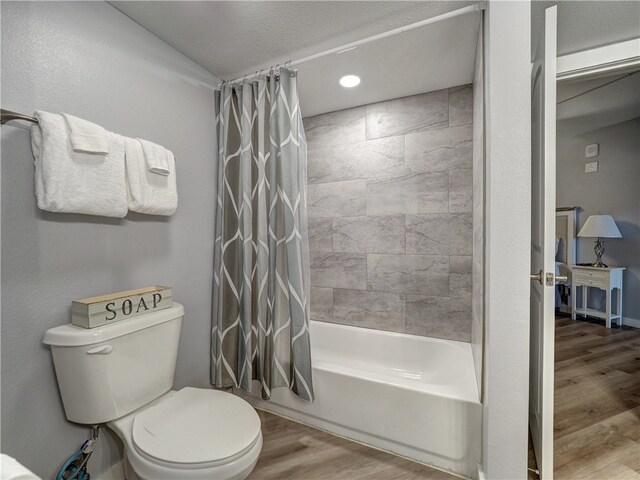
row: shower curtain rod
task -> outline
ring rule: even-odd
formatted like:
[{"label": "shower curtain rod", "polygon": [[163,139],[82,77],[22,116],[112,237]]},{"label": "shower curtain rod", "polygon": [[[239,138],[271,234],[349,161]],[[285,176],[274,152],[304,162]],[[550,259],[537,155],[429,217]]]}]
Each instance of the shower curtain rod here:
[{"label": "shower curtain rod", "polygon": [[[333,54],[340,53],[353,49],[361,45],[405,32],[424,26],[466,14],[484,10],[486,7],[486,1],[482,1],[465,7],[433,17],[400,27],[399,27],[337,47],[315,54],[304,57],[294,61],[290,60],[283,63],[282,66],[288,66],[292,67]],[[247,74],[223,81],[222,84],[228,84],[243,80],[254,78],[263,72],[278,68],[280,64],[273,66],[260,69],[251,74]]]}]

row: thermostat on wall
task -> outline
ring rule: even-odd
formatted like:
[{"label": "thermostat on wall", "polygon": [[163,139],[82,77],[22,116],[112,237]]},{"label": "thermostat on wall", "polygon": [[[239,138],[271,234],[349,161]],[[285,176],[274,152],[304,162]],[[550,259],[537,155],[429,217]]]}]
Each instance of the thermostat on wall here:
[{"label": "thermostat on wall", "polygon": [[585,152],[586,158],[598,157],[599,153],[599,144],[596,143],[586,146],[586,150]]}]

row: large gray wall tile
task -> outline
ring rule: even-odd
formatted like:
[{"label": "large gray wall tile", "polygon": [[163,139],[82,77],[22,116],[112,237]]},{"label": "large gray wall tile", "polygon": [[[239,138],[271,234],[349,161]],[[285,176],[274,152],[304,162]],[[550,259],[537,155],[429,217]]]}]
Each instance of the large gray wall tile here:
[{"label": "large gray wall tile", "polygon": [[334,322],[354,326],[378,329],[388,331],[404,332],[405,328],[404,318],[405,300],[402,294],[369,291],[336,289],[334,293]]},{"label": "large gray wall tile", "polygon": [[452,255],[450,258],[450,262],[449,269],[450,273],[463,274],[468,273],[472,273],[472,264],[473,260],[472,256],[468,255],[460,256],[456,255]]},{"label": "large gray wall tile", "polygon": [[456,87],[449,89],[449,126],[466,125],[471,125],[473,118],[473,92],[472,85],[466,85],[462,86]]},{"label": "large gray wall tile", "polygon": [[365,106],[348,109],[319,115],[311,117],[304,118],[303,121],[307,143],[309,149],[334,145],[360,142],[365,140]]},{"label": "large gray wall tile", "polygon": [[[480,182],[474,175],[472,133],[472,91],[467,85],[304,119],[308,143],[308,204],[311,259],[311,319],[392,331],[469,341],[472,319],[471,308],[472,294],[478,275],[477,261],[472,257],[473,221],[483,202],[473,194]],[[476,236],[481,235],[481,228],[476,228]]]},{"label": "large gray wall tile", "polygon": [[448,338],[469,342],[470,338],[471,320],[472,316],[470,299],[465,297],[461,298],[450,297],[441,301],[440,306],[440,311],[443,318],[447,318],[455,336]]},{"label": "large gray wall tile", "polygon": [[366,180],[353,180],[347,181],[307,185],[308,203],[308,216],[325,217],[356,216],[365,215],[365,204],[366,184]]},{"label": "large gray wall tile", "polygon": [[473,190],[473,176],[472,169],[455,169],[449,171],[449,212],[472,212],[473,208],[472,196]]},{"label": "large gray wall tile", "polygon": [[325,287],[366,290],[367,284],[367,264],[366,255],[362,254],[348,253],[318,253],[312,252],[310,255],[310,268],[311,286],[320,287]]},{"label": "large gray wall tile", "polygon": [[370,139],[410,133],[447,126],[449,119],[448,92],[447,89],[386,101],[366,106],[366,138]]},{"label": "large gray wall tile", "polygon": [[439,302],[444,298],[428,296],[417,294],[409,294],[405,296],[405,332],[409,334],[442,338],[443,337],[436,334],[443,329],[438,327],[442,321],[438,318],[440,314],[439,309]]},{"label": "large gray wall tile", "polygon": [[332,218],[320,217],[308,217],[308,229],[309,251],[314,252],[333,252],[333,241]]},{"label": "large gray wall tile", "polygon": [[443,329],[440,325],[444,323],[444,319],[439,318],[440,314],[439,307],[439,299],[441,302],[443,298],[412,294],[408,294],[405,299],[405,331],[409,334],[437,337],[442,338]]},{"label": "large gray wall tile", "polygon": [[331,147],[324,147],[320,148],[308,149],[307,154],[307,179],[309,184],[326,182],[331,180]]},{"label": "large gray wall tile", "polygon": [[448,185],[449,181],[447,172],[438,172],[434,173],[422,173],[410,174],[388,179],[367,181],[367,188],[366,211],[367,215],[379,215],[413,213],[432,213],[448,211]]},{"label": "large gray wall tile", "polygon": [[406,295],[406,312],[405,317],[406,333],[468,342],[470,338],[471,320],[471,309],[464,300],[454,299],[446,297],[432,297],[421,295]]},{"label": "large gray wall tile", "polygon": [[310,287],[310,315],[312,320],[327,322],[333,322],[333,288],[314,287]]},{"label": "large gray wall tile", "polygon": [[337,252],[382,253],[405,253],[405,220],[403,215],[392,215],[388,216],[368,216],[333,218],[333,249]]},{"label": "large gray wall tile", "polygon": [[427,172],[446,171],[456,168],[472,168],[472,129],[469,125],[460,127],[444,128],[407,135],[405,139],[405,165],[408,172]]},{"label": "large gray wall tile", "polygon": [[470,306],[471,305],[472,283],[472,273],[451,273],[449,277],[449,281],[450,291],[449,296],[457,298],[467,298]]},{"label": "large gray wall tile", "polygon": [[406,248],[408,254],[432,254],[455,255],[472,255],[472,219],[470,214],[464,213],[454,213],[452,214],[434,214],[406,215]]},{"label": "large gray wall tile", "polygon": [[367,286],[369,290],[380,291],[387,291],[403,293],[420,293],[433,296],[445,296],[449,294],[449,260],[448,256],[424,255],[391,255],[369,254],[367,258]]},{"label": "large gray wall tile", "polygon": [[331,157],[332,180],[336,181],[361,178],[369,179],[396,176],[404,173],[404,136],[397,136],[344,145],[332,146]]}]

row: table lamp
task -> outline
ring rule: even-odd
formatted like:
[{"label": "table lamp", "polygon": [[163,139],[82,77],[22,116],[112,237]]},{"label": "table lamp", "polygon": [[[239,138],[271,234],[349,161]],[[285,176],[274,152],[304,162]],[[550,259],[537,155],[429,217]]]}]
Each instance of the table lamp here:
[{"label": "table lamp", "polygon": [[585,223],[578,233],[578,237],[587,237],[596,238],[594,250],[597,258],[595,263],[591,266],[605,268],[608,266],[602,263],[602,257],[605,251],[604,243],[600,238],[623,238],[612,216],[608,215],[599,214],[589,216]]}]

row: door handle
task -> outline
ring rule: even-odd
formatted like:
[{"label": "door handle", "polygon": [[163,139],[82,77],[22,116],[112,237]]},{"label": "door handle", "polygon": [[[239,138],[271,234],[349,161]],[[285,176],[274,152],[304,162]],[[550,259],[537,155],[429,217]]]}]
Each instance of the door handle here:
[{"label": "door handle", "polygon": [[546,286],[554,286],[555,281],[564,282],[568,281],[568,276],[556,276],[554,273],[548,272],[546,274],[541,270],[536,274],[530,274],[530,279],[533,280],[538,281],[541,285],[546,284]]},{"label": "door handle", "polygon": [[530,277],[531,280],[538,281],[542,286],[543,282],[543,271],[541,270],[536,274],[531,274]]}]

